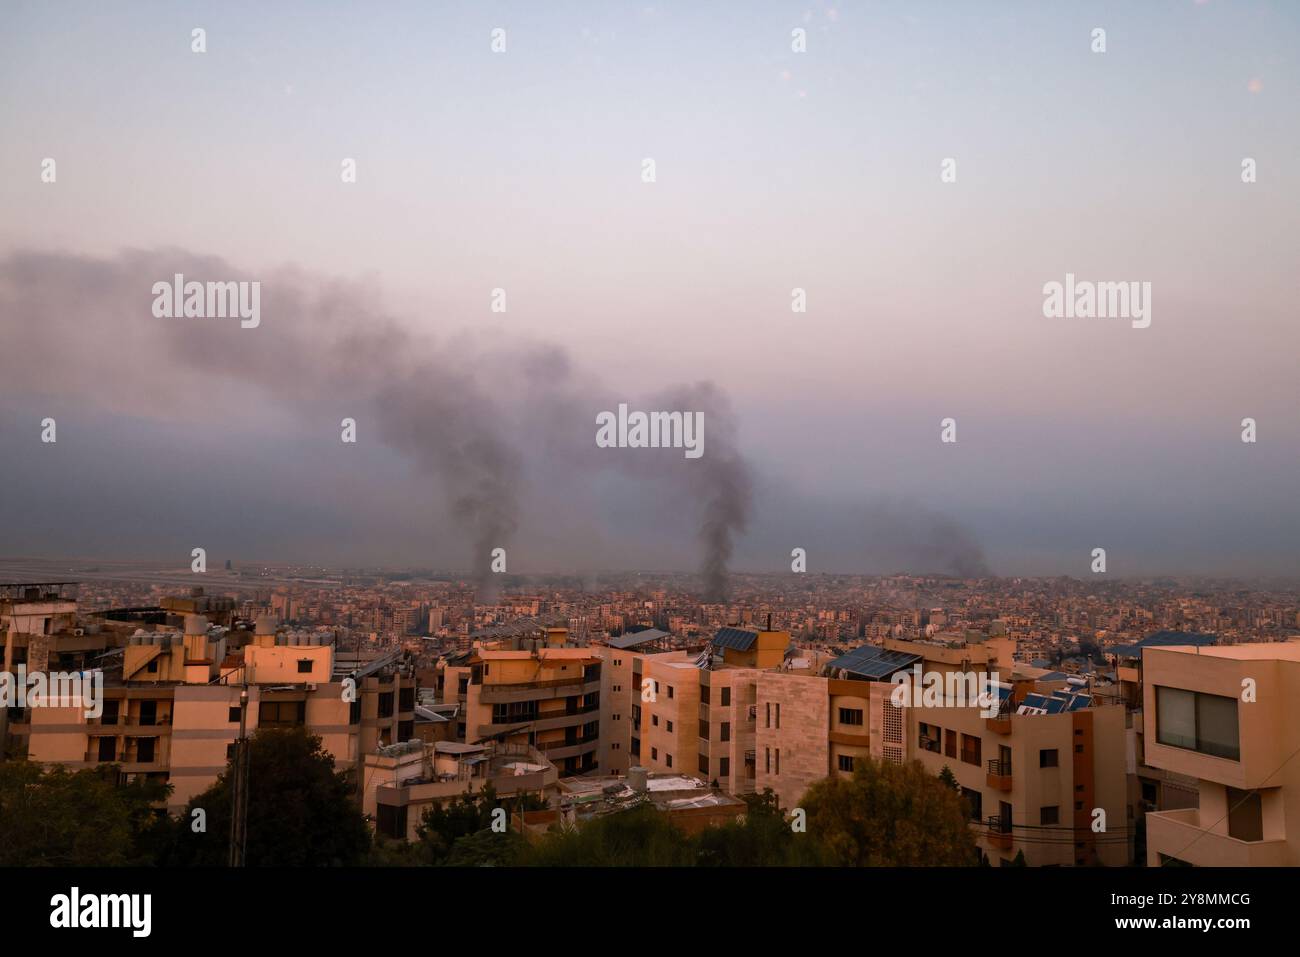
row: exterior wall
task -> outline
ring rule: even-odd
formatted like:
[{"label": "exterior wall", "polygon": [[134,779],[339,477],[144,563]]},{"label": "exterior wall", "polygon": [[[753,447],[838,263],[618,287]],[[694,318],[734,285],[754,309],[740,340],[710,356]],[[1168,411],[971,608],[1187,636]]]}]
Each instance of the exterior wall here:
[{"label": "exterior wall", "polygon": [[828,776],[830,772],[829,711],[828,679],[775,672],[760,672],[757,679],[755,744],[756,750],[756,791],[772,788],[784,809],[796,807],[811,784]]},{"label": "exterior wall", "polygon": [[643,659],[643,676],[657,682],[657,690],[650,701],[641,699],[641,729],[642,739],[640,764],[653,772],[668,772],[691,775],[698,775],[699,748],[700,684],[701,670],[686,660],[664,660],[664,656],[654,656]]}]

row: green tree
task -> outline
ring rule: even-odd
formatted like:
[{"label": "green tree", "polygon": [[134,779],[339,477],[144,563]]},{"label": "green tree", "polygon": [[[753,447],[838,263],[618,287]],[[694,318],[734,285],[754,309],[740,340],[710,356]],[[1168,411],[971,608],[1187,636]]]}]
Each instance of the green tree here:
[{"label": "green tree", "polygon": [[171,788],[163,783],[139,779],[127,784],[119,783],[119,769],[111,765],[72,772],[58,765],[45,769],[41,764],[27,761],[0,762],[0,866],[88,866],[147,865],[156,863],[164,848],[170,828],[162,804]]},{"label": "green tree", "polygon": [[915,761],[900,765],[871,759],[859,759],[852,778],[831,777],[813,784],[800,803],[808,815],[808,831],[825,846],[834,862],[846,866],[970,866],[977,861],[975,840],[969,829],[967,812],[959,795]]},{"label": "green tree", "polygon": [[[250,738],[246,863],[250,866],[343,866],[361,863],[370,847],[370,832],[355,800],[352,776],[336,771],[333,756],[322,748],[321,739],[300,728],[288,729],[260,729]],[[213,786],[193,798],[177,824],[176,863],[203,866],[223,866],[228,860],[231,811],[231,769],[229,765]],[[200,808],[206,812],[206,829],[198,834],[192,830],[193,811]]]},{"label": "green tree", "polygon": [[706,828],[695,839],[696,861],[701,866],[811,866],[827,862],[827,853],[818,840],[807,833],[795,833],[780,808],[777,797],[770,787],[761,793],[743,796],[748,808],[743,820]]},{"label": "green tree", "polygon": [[576,828],[554,828],[531,846],[521,863],[540,866],[687,866],[695,863],[695,848],[682,832],[670,822],[668,814],[646,802],[635,807],[597,817]]},{"label": "green tree", "polygon": [[938,779],[953,790],[960,792],[960,787],[954,774],[949,766],[945,764],[938,775]]}]

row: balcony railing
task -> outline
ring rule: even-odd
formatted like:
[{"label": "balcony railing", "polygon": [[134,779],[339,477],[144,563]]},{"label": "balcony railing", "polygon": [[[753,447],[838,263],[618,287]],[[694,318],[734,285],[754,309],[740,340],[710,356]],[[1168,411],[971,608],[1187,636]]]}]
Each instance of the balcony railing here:
[{"label": "balcony railing", "polygon": [[1012,791],[1012,770],[1010,761],[994,759],[988,762],[988,770],[986,778],[987,787],[1002,791]]},{"label": "balcony railing", "polygon": [[1009,848],[1012,843],[1012,826],[1010,821],[998,816],[989,816],[986,822],[988,830],[987,838],[990,845],[1001,849]]},{"label": "balcony railing", "polygon": [[923,737],[919,739],[919,746],[922,750],[936,754],[941,753],[942,746],[940,739],[931,739]]}]

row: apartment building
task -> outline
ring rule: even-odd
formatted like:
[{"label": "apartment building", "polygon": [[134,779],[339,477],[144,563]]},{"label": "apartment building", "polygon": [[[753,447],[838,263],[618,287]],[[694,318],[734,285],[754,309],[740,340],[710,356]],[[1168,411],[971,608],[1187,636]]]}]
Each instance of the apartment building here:
[{"label": "apartment building", "polygon": [[377,832],[390,837],[416,841],[423,816],[435,803],[448,802],[466,794],[476,794],[490,786],[499,798],[512,799],[526,794],[547,802],[558,794],[558,769],[537,749],[529,745],[491,742],[480,745],[451,742],[408,741],[378,749],[365,757],[363,811],[374,820]]},{"label": "apartment building", "polygon": [[23,715],[27,758],[77,768],[115,764],[128,779],[141,776],[172,784],[168,810],[180,812],[190,799],[213,784],[226,767],[241,727],[240,692],[248,690],[247,710],[241,716],[247,733],[270,727],[303,727],[319,737],[340,768],[361,769],[361,757],[413,727],[415,680],[398,666],[396,654],[338,668],[334,646],[308,644],[280,632],[271,619],[260,619],[253,635],[211,626],[203,615],[185,615],[183,631],[138,629],[98,669],[104,681],[102,714],[88,717],[85,707],[31,707]]},{"label": "apartment building", "polygon": [[[1130,861],[1132,836],[1128,813],[1125,750],[1126,709],[1121,703],[1107,704],[1092,695],[1085,680],[1014,661],[1015,639],[966,633],[916,641],[885,639],[886,649],[918,655],[921,674],[943,676],[936,701],[909,695],[904,707],[908,754],[936,775],[948,768],[967,802],[980,849],[994,865],[1009,863],[1021,855],[1028,866],[1124,865]],[[988,701],[967,707],[971,690],[989,693]],[[972,686],[970,676],[982,676]]]},{"label": "apartment building", "polygon": [[443,700],[463,703],[460,739],[469,745],[490,741],[534,746],[565,775],[586,773],[598,767],[601,727],[602,658],[590,648],[570,646],[566,628],[547,628],[544,642],[515,639],[476,647],[467,656],[443,667]]},{"label": "apartment building", "polygon": [[1300,859],[1300,761],[1296,756],[1300,748],[1300,643],[1263,643],[1205,647],[1147,647],[1143,653],[1143,713],[1146,764],[1197,780],[1197,807],[1147,812],[1147,865],[1242,866],[1297,866]]},{"label": "apartment building", "polygon": [[629,691],[618,703],[631,709],[629,760],[654,772],[697,775],[734,795],[753,793],[757,779],[757,748],[758,680],[764,670],[783,667],[791,638],[785,631],[757,631],[727,627],[719,630],[704,651],[678,651],[634,656],[629,663],[631,676]]}]

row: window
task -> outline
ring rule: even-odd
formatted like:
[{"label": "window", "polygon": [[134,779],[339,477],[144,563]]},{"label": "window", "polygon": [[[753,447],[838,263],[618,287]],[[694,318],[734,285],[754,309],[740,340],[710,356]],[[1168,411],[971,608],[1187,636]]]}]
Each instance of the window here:
[{"label": "window", "polygon": [[671,754],[666,754],[665,759],[666,757],[666,765],[669,769],[673,767],[673,759]]},{"label": "window", "polygon": [[1239,735],[1237,702],[1235,698],[1165,687],[1157,687],[1157,739],[1160,744],[1193,750],[1213,756],[1236,760],[1240,759]]},{"label": "window", "polygon": [[[731,700],[731,687],[723,687],[721,690],[721,703],[723,707],[730,706]],[[778,713],[779,711],[779,705],[778,707]]]},{"label": "window", "polygon": [[707,756],[701,755],[698,761],[698,769],[701,774],[707,777],[709,773],[709,760]]},{"label": "window", "polygon": [[1075,746],[1075,753],[1083,753],[1084,749],[1084,746],[1080,744]]},{"label": "window", "polygon": [[675,690],[673,686],[668,686],[668,698],[673,700]]},{"label": "window", "polygon": [[702,739],[706,741],[710,740],[709,734],[710,730],[708,722],[702,719],[698,723],[698,736]]},{"label": "window", "polygon": [[729,758],[724,757],[719,759],[719,776],[724,778],[729,776]]},{"label": "window", "polygon": [[862,726],[864,722],[863,713],[862,709],[839,708],[839,722],[843,725]]},{"label": "window", "polygon": [[775,727],[780,730],[781,724],[781,706],[779,702],[775,705]]},{"label": "window", "polygon": [[731,740],[730,731],[730,722],[722,722],[720,726],[720,740],[723,742],[727,742]]},{"label": "window", "polygon": [[775,751],[774,770],[774,774],[779,775],[780,773],[780,750],[778,747]]},{"label": "window", "polygon": [[771,728],[771,703],[765,703],[765,728]]},{"label": "window", "polygon": [[1040,808],[1040,825],[1057,825],[1059,822],[1059,806],[1045,806]]},{"label": "window", "polygon": [[854,756],[842,754],[838,756],[838,769],[843,772],[853,772],[854,768]]},{"label": "window", "polygon": [[652,717],[652,726],[659,726],[659,718],[657,714],[653,714]]},{"label": "window", "polygon": [[962,798],[966,803],[970,812],[970,819],[974,821],[982,821],[982,792],[962,786],[961,791]]},{"label": "window", "polygon": [[978,766],[982,765],[982,742],[980,738],[962,733],[961,740],[962,746],[960,760],[964,763],[972,764]]},{"label": "window", "polygon": [[155,759],[155,749],[156,739],[151,737],[146,738],[137,738],[137,751],[136,760],[141,763],[152,763]]},{"label": "window", "polygon": [[100,737],[98,740],[98,761],[114,761],[116,757],[116,737]]},{"label": "window", "polygon": [[652,760],[658,760],[658,753],[657,748],[652,747],[651,752],[651,756]]},{"label": "window", "polygon": [[305,701],[265,701],[260,703],[258,721],[259,727],[275,727],[286,728],[299,726],[305,723]]},{"label": "window", "polygon": [[707,685],[701,685],[700,690],[700,702],[703,704],[710,704],[710,687]]},{"label": "window", "polygon": [[101,724],[106,725],[116,725],[118,722],[120,701],[117,698],[110,700],[105,700],[103,704],[103,712],[101,718]]},{"label": "window", "polygon": [[765,773],[771,773],[771,748],[765,748]]},{"label": "window", "polygon": [[308,674],[312,672],[312,660],[309,658],[305,658],[297,660],[297,672],[300,674]]},{"label": "window", "polygon": [[394,696],[392,692],[387,692],[379,695],[378,702],[378,718],[387,718],[392,716],[394,712]]},{"label": "window", "polygon": [[228,710],[228,723],[238,723],[240,719],[240,714],[241,710],[239,706],[231,706]]},{"label": "window", "polygon": [[1057,749],[1041,749],[1039,753],[1040,768],[1059,767],[1059,755]]},{"label": "window", "polygon": [[673,722],[670,720],[666,720],[666,731],[669,733],[673,732]]},{"label": "window", "polygon": [[957,733],[953,730],[944,730],[944,748],[945,756],[953,758],[957,757]]}]

